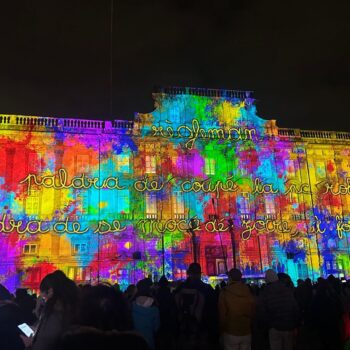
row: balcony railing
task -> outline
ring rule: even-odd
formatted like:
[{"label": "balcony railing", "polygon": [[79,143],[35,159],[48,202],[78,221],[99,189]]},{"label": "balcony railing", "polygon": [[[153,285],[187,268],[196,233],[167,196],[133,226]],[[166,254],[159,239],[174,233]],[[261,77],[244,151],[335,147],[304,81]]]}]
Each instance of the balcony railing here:
[{"label": "balcony railing", "polygon": [[298,139],[312,139],[335,140],[350,140],[350,132],[332,131],[328,131],[306,130],[295,129],[283,128],[278,128],[278,136],[283,139],[283,138]]},{"label": "balcony railing", "polygon": [[134,125],[134,121],[116,120],[111,121],[68,118],[45,117],[39,116],[6,115],[0,115],[0,128],[2,127],[14,129],[19,128],[28,128],[39,129],[44,128],[47,130],[63,131],[65,132],[75,130],[83,131],[84,130],[88,131],[91,130],[97,131],[101,133],[108,132],[115,132],[121,129],[131,131]]},{"label": "balcony railing", "polygon": [[188,87],[156,87],[154,90],[155,93],[162,93],[170,95],[179,95],[183,94],[190,95],[203,96],[210,97],[237,98],[243,100],[247,98],[251,98],[252,91],[233,90],[217,89],[200,88]]},{"label": "balcony railing", "polygon": [[[64,132],[73,132],[78,129],[80,133],[92,131],[95,133],[117,133],[123,130],[130,132],[134,131],[134,121],[122,120],[115,120],[111,121],[68,118],[45,117],[39,116],[5,115],[0,115],[0,128],[11,129],[27,129],[25,128],[38,129],[44,128],[48,131],[52,130]],[[278,131],[278,136],[282,139],[307,139],[317,139],[337,141],[346,141],[350,140],[350,132],[334,131],[303,130],[288,128],[276,128]],[[214,89],[183,88],[164,88],[159,91],[166,93],[179,94],[183,93],[207,96],[224,96],[242,98],[248,98],[251,92],[247,91],[222,90]]]}]

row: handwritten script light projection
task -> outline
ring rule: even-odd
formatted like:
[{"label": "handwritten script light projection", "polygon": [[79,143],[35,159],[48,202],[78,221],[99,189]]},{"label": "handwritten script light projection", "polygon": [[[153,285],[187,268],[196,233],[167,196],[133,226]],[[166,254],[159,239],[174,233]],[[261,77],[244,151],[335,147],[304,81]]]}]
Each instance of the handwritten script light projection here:
[{"label": "handwritten script light projection", "polygon": [[42,276],[59,268],[78,283],[88,283],[100,280],[119,283],[122,288],[148,275],[158,278],[164,273],[168,278],[179,279],[185,277],[188,264],[196,257],[203,269],[204,279],[225,273],[223,266],[232,267],[234,259],[246,277],[260,277],[267,268],[289,273],[293,280],[309,277],[314,280],[332,273],[341,277],[349,277],[350,185],[350,142],[340,134],[322,139],[322,132],[279,129],[274,121],[261,119],[257,114],[253,100],[248,93],[221,90],[209,91],[190,89],[175,90],[154,94],[156,109],[150,113],[136,115],[134,121],[99,121],[6,115],[0,115],[0,282],[12,290],[21,286],[37,289]]},{"label": "handwritten script light projection", "polygon": [[19,183],[23,184],[27,184],[27,190],[29,194],[33,185],[46,188],[63,189],[73,188],[74,189],[88,189],[92,187],[96,189],[118,189],[120,190],[126,188],[119,185],[119,181],[118,177],[111,176],[103,180],[101,185],[97,184],[101,181],[98,177],[90,178],[84,174],[73,178],[71,181],[68,181],[67,173],[66,169],[62,168],[58,170],[58,174],[50,175],[39,177],[35,174],[28,174],[28,176]]},{"label": "handwritten script light projection", "polygon": [[[165,128],[162,126],[157,127],[156,125],[152,125],[153,137],[158,136],[165,138],[184,138],[189,140],[184,145],[189,149],[193,149],[195,141],[199,138],[204,139],[213,139],[233,141],[246,140],[252,140],[256,133],[256,129],[228,128],[213,128],[207,129],[201,128],[198,120],[193,118],[191,126],[185,125],[179,125],[175,131],[172,126],[168,126]],[[172,124],[167,119],[166,122],[168,124]]]}]

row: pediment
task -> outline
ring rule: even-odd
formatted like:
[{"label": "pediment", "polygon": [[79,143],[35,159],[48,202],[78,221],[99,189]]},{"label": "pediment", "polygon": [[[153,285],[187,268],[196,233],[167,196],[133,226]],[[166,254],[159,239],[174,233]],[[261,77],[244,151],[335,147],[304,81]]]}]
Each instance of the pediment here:
[{"label": "pediment", "polygon": [[154,111],[145,114],[139,113],[136,117],[136,121],[139,125],[139,130],[142,136],[160,136],[172,138],[181,138],[192,137],[197,133],[198,137],[213,139],[243,139],[251,134],[259,138],[264,134],[269,126],[271,121],[263,119],[257,115],[256,106],[250,92],[204,89],[198,89],[182,88],[179,90],[167,90],[153,94],[155,105]]}]

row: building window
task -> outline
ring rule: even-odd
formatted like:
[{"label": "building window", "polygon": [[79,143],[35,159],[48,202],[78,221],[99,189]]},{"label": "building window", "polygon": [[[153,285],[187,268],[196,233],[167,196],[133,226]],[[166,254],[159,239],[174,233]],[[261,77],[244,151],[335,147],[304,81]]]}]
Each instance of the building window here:
[{"label": "building window", "polygon": [[29,283],[37,283],[41,281],[41,272],[40,268],[36,267],[32,267],[27,270],[26,282]]},{"label": "building window", "polygon": [[183,158],[182,156],[178,156],[176,157],[172,157],[172,164],[173,168],[174,168],[179,171],[183,170]]},{"label": "building window", "polygon": [[29,194],[26,199],[25,202],[26,211],[27,215],[33,216],[37,216],[39,214],[40,200],[40,193],[39,191],[35,189],[31,189]]},{"label": "building window", "polygon": [[118,190],[117,193],[117,203],[116,207],[117,209],[117,213],[123,213],[128,214],[130,211],[130,197],[128,188],[123,190]]},{"label": "building window", "polygon": [[244,177],[248,176],[249,172],[248,174],[248,170],[245,166],[244,168],[240,168],[237,173],[237,176],[240,177]]},{"label": "building window", "polygon": [[239,160],[239,164],[237,170],[237,176],[240,177],[246,177],[250,174],[251,166],[251,160],[248,158],[242,158],[240,159]]},{"label": "building window", "polygon": [[303,263],[298,263],[298,277],[302,279],[304,279],[308,278],[308,271],[307,264]]},{"label": "building window", "polygon": [[225,261],[222,259],[216,259],[216,269],[217,274],[225,274],[227,273],[226,268]]},{"label": "building window", "polygon": [[216,166],[215,159],[213,158],[205,158],[205,174],[208,175],[215,175],[215,164]]},{"label": "building window", "polygon": [[73,252],[72,250],[73,255],[82,254],[88,253],[87,252],[87,244],[85,243],[74,243],[72,247]]},{"label": "building window", "polygon": [[40,158],[41,160],[41,156],[39,153],[33,152],[29,152],[28,157],[28,172],[31,173],[35,173],[39,174],[41,171],[41,163]]},{"label": "building window", "polygon": [[156,156],[146,155],[145,159],[146,163],[146,173],[150,173],[151,174],[156,173]]},{"label": "building window", "polygon": [[315,164],[315,170],[316,178],[319,179],[324,179],[326,176],[326,170],[325,163],[320,161],[317,161]]},{"label": "building window", "polygon": [[249,237],[251,238],[247,240],[246,243],[246,247],[249,249],[254,249],[255,247],[254,241],[252,237]]},{"label": "building window", "polygon": [[286,174],[287,178],[291,178],[295,177],[295,170],[294,161],[292,160],[285,160],[285,164]]},{"label": "building window", "polygon": [[129,173],[130,171],[130,159],[129,155],[125,154],[120,154],[116,156],[116,171],[122,173]]},{"label": "building window", "polygon": [[88,215],[90,212],[90,198],[89,191],[85,189],[81,190],[76,190],[76,199],[81,203],[82,213],[84,215]]},{"label": "building window", "polygon": [[267,195],[266,197],[265,195],[265,213],[268,215],[275,215],[276,211],[275,208],[275,204],[273,196],[271,196]]},{"label": "building window", "polygon": [[299,196],[298,194],[294,192],[291,192],[289,193],[287,199],[288,197],[289,201],[293,208],[297,208],[299,203]]},{"label": "building window", "polygon": [[88,171],[89,169],[89,155],[77,155],[76,158],[76,170],[77,174],[81,174]]},{"label": "building window", "polygon": [[117,214],[129,214],[130,212],[130,193],[129,189],[125,189],[121,190],[105,191],[103,194],[103,199],[102,201],[107,203],[107,207],[103,209],[105,213],[110,216],[114,216]]},{"label": "building window", "polygon": [[37,244],[25,244],[23,247],[23,253],[26,254],[30,255],[31,254],[36,254],[38,249],[38,248]]},{"label": "building window", "polygon": [[157,202],[156,195],[153,193],[148,193],[145,195],[146,203],[146,218],[157,218]]},{"label": "building window", "polygon": [[82,282],[89,282],[91,279],[91,272],[89,268],[86,268],[78,266],[73,266],[75,267],[68,267],[68,272],[67,274],[68,278],[69,278],[75,281]]},{"label": "building window", "polygon": [[241,215],[246,215],[250,214],[250,208],[249,197],[249,193],[247,192],[242,192],[242,194],[241,195],[237,197],[237,201],[238,211]]},{"label": "building window", "polygon": [[111,257],[114,255],[116,255],[116,244],[114,240],[109,237],[109,235],[105,235],[107,236],[103,236],[101,240],[101,254],[106,257]]},{"label": "building window", "polygon": [[184,200],[183,193],[179,191],[174,191],[172,198],[173,210],[174,217],[177,219],[181,219],[184,218]]}]

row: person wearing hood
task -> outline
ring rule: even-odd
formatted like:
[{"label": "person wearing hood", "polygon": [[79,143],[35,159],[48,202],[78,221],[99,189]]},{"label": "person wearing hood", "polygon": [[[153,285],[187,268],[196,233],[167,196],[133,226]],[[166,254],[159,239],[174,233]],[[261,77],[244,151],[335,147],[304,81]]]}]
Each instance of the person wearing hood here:
[{"label": "person wearing hood", "polygon": [[157,330],[159,329],[160,323],[159,309],[156,305],[155,300],[151,295],[151,290],[152,282],[149,278],[145,278],[137,283],[137,292],[136,297],[132,305],[132,316],[135,330],[144,337],[149,346],[151,350],[155,350],[155,344],[154,337]]},{"label": "person wearing hood", "polygon": [[247,350],[251,349],[251,331],[252,322],[255,312],[255,301],[247,285],[242,282],[242,275],[239,269],[231,269],[228,274],[229,278],[229,285],[221,290],[219,297],[219,307],[220,327],[224,348],[226,350],[238,349],[243,350]]}]

